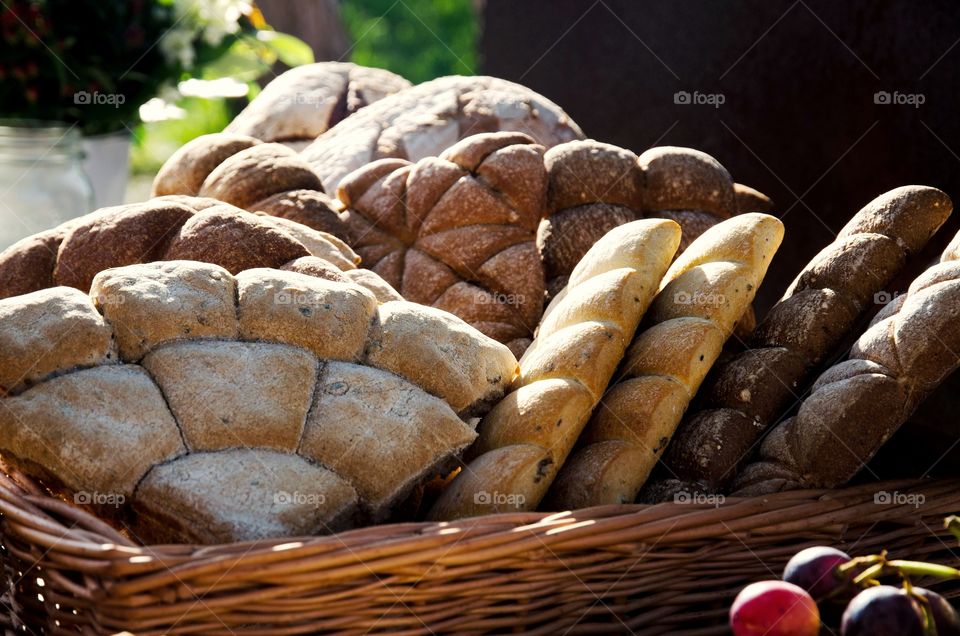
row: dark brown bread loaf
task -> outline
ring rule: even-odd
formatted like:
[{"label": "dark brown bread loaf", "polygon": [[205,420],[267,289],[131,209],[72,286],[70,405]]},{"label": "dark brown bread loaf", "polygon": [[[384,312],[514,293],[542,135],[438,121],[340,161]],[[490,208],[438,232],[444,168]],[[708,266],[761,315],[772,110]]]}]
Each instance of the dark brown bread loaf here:
[{"label": "dark brown bread loaf", "polygon": [[303,150],[303,155],[321,177],[326,191],[332,192],[346,175],[373,161],[386,158],[399,158],[414,162],[429,156],[437,156],[458,141],[473,134],[502,131],[513,131],[527,134],[540,144],[547,147],[582,137],[580,129],[559,106],[524,86],[497,78],[481,76],[450,76],[436,79],[402,90],[358,111],[318,137],[316,141]]},{"label": "dark brown bread loaf", "polygon": [[[758,459],[744,468],[732,486],[738,495],[754,495],[801,488],[839,487],[854,477],[930,393],[960,365],[960,261],[945,260],[930,267],[913,281],[903,299],[877,317],[853,346],[848,359],[833,366],[820,375],[796,415],[778,424],[763,441]],[[950,250],[943,257],[950,260],[956,255]]]},{"label": "dark brown bread loaf", "polygon": [[641,218],[668,218],[679,223],[683,231],[681,251],[710,226],[735,214],[745,212],[768,212],[773,202],[754,189],[734,183],[725,168],[709,155],[692,149],[675,147],[655,147],[638,156],[628,150],[591,140],[581,140],[561,144],[549,149],[544,158],[549,178],[547,214],[538,231],[538,245],[544,261],[549,294],[555,294],[564,286],[572,268],[598,238],[615,226]]},{"label": "dark brown bread loaf", "polygon": [[401,159],[385,159],[371,163],[341,181],[337,195],[346,208],[343,217],[355,239],[353,243],[365,266],[380,275],[406,299],[450,311],[489,336],[508,345],[517,355],[527,347],[542,313],[544,298],[544,275],[534,236],[543,212],[546,186],[542,147],[522,133],[475,134],[448,149],[439,157],[428,157],[414,164]]},{"label": "dark brown bread loaf", "polygon": [[650,485],[642,498],[651,500],[668,498],[678,490],[716,492],[730,481],[761,435],[804,393],[809,375],[835,351],[856,325],[859,318],[885,294],[885,289],[905,264],[909,256],[918,252],[950,215],[953,203],[941,190],[920,186],[906,186],[889,191],[867,204],[845,225],[834,242],[822,250],[802,271],[750,337],[748,349],[720,366],[701,390],[701,409],[685,418],[665,458],[667,479]]},{"label": "dark brown bread loaf", "polygon": [[264,143],[252,137],[225,132],[199,136],[185,144],[166,161],[153,182],[153,196],[183,195],[216,199],[248,210],[294,221],[345,240],[350,239],[348,229],[340,219],[331,198],[325,194],[320,180],[309,165],[293,150],[277,143]]},{"label": "dark brown bread loaf", "polygon": [[343,62],[319,62],[293,68],[272,79],[260,93],[226,128],[225,132],[249,136],[265,141],[293,144],[305,144],[365,106],[411,86],[407,80],[384,69],[370,68]]},{"label": "dark brown bread loaf", "polygon": [[[87,291],[95,275],[108,268],[161,260],[192,260],[218,264],[233,273],[256,267],[280,267],[301,257],[318,257],[339,270],[354,270],[360,259],[343,241],[333,236],[285,219],[250,213],[216,200],[182,196],[156,198],[144,203],[105,208],[19,242],[0,253],[0,299],[59,285]],[[382,281],[374,281],[368,276],[363,280],[355,279],[359,284],[385,290],[388,286]]]}]

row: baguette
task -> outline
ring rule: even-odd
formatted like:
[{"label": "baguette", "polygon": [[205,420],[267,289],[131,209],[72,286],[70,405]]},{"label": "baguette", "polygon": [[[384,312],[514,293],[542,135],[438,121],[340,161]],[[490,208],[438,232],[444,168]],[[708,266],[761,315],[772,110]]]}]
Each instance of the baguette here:
[{"label": "baguette", "polygon": [[635,339],[626,357],[620,381],[607,392],[579,442],[579,448],[561,470],[547,501],[555,509],[569,509],[611,503],[631,503],[666,447],[687,406],[716,359],[740,316],[747,310],[783,237],[783,223],[771,216],[753,213],[734,217],[707,230],[680,255],[665,276],[646,320],[648,328]]},{"label": "baguette", "polygon": [[445,520],[511,509],[533,510],[537,507],[603,393],[679,244],[681,231],[674,222],[665,220],[640,220],[615,228],[593,245],[571,274],[569,286],[548,307],[535,339],[521,361],[521,372],[511,392],[495,407],[479,425],[479,438],[471,450],[472,460],[448,486],[430,512],[431,518]]},{"label": "baguette", "polygon": [[776,425],[762,443],[758,459],[744,468],[734,481],[733,490],[739,495],[754,495],[801,488],[835,488],[852,479],[933,390],[960,365],[960,261],[954,260],[956,252],[949,247],[943,260],[927,269],[912,282],[902,300],[872,323],[853,346],[848,359],[833,366],[820,375],[796,415]]},{"label": "baguette", "polygon": [[681,490],[717,492],[727,484],[760,436],[804,392],[810,373],[832,355],[869,307],[886,296],[884,290],[906,263],[908,257],[918,252],[948,217],[953,207],[948,196],[938,189],[920,186],[906,186],[887,192],[867,204],[846,225],[834,242],[822,250],[801,272],[750,338],[747,350],[720,366],[700,392],[705,408],[688,417],[679,429],[664,461],[671,478],[648,486],[644,501],[663,500]]}]

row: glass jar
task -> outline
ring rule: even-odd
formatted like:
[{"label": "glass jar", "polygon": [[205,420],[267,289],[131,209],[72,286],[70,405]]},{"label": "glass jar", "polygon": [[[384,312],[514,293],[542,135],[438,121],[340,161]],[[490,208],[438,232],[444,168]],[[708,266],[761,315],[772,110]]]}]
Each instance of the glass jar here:
[{"label": "glass jar", "polygon": [[83,156],[80,129],[63,123],[21,120],[0,120],[0,250],[27,236],[53,227],[65,221],[93,210],[93,193],[91,183],[81,166]]}]

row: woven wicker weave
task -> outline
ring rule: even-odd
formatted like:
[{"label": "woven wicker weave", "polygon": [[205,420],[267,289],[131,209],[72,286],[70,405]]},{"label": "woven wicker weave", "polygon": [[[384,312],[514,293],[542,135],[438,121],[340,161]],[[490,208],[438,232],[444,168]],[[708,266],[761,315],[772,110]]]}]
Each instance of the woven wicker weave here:
[{"label": "woven wicker weave", "polygon": [[[791,554],[808,545],[828,543],[861,555],[887,548],[895,556],[956,563],[955,541],[941,529],[943,516],[960,511],[960,480],[889,482],[833,491],[797,491],[759,499],[727,500],[723,505],[673,504],[604,507],[558,514],[529,513],[488,516],[450,524],[413,523],[376,526],[331,536],[215,546],[139,546],[98,519],[72,505],[50,497],[29,479],[0,477],[0,505],[8,630],[29,633],[82,633],[193,634],[432,633],[527,632],[546,633],[724,634],[728,602],[746,582],[775,577]],[[903,505],[903,495],[922,494],[922,506]],[[878,491],[900,494],[885,503],[874,502]]]}]

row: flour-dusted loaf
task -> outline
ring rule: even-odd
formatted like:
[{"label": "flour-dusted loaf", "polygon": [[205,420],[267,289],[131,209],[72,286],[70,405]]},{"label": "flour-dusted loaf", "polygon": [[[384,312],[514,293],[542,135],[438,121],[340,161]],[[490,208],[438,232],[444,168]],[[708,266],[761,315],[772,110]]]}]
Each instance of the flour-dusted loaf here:
[{"label": "flour-dusted loaf", "polygon": [[[853,346],[847,359],[827,369],[817,379],[795,415],[777,424],[764,439],[757,458],[738,474],[731,488],[740,495],[756,495],[800,488],[832,488],[841,486],[856,475],[934,389],[960,366],[960,266],[954,248],[958,239],[954,238],[940,262],[930,267],[914,280],[900,301],[884,308]],[[903,229],[913,229],[918,237],[923,229],[904,222]],[[945,196],[938,196],[944,206],[948,203]]]},{"label": "flour-dusted loaf", "polygon": [[198,262],[162,261],[108,269],[95,276],[90,295],[62,286],[0,300],[0,447],[5,459],[85,503],[98,504],[108,516],[121,515],[141,540],[215,542],[322,532],[390,517],[399,503],[426,478],[443,469],[477,436],[465,418],[481,415],[506,392],[519,367],[509,350],[450,314],[399,300],[380,304],[372,292],[352,282],[330,280],[291,271],[255,268],[234,275],[220,266]]},{"label": "flour-dusted loaf", "polygon": [[771,216],[753,213],[733,217],[705,231],[681,254],[666,273],[645,320],[645,327],[632,343],[622,366],[622,377],[607,391],[578,443],[578,448],[563,466],[548,496],[547,506],[558,510],[604,504],[632,502],[664,451],[685,409],[718,356],[738,319],[749,306],[783,237],[783,223]]},{"label": "flour-dusted loaf", "polygon": [[292,68],[274,78],[226,128],[226,132],[248,136],[270,142],[281,142],[297,145],[311,141],[334,125],[364,107],[389,95],[410,87],[410,83],[402,77],[383,69],[366,67],[346,62],[320,62]]},{"label": "flour-dusted loaf", "polygon": [[718,492],[731,480],[765,430],[806,392],[808,375],[836,351],[857,324],[860,316],[888,294],[885,290],[910,257],[919,251],[953,211],[950,198],[938,189],[920,186],[899,187],[876,198],[854,215],[834,241],[814,257],[754,331],[748,343],[749,348],[721,365],[701,391],[701,410],[689,415],[678,430],[665,461],[667,478],[651,488],[649,499],[669,498],[675,490]]},{"label": "flour-dusted loaf", "polygon": [[445,150],[440,157],[428,157],[414,164],[400,159],[386,159],[372,163],[344,178],[337,192],[346,209],[344,219],[355,239],[352,245],[362,257],[364,266],[377,273],[408,300],[436,307],[456,314],[487,335],[505,343],[518,355],[526,348],[540,318],[544,301],[544,275],[534,236],[543,211],[547,177],[543,165],[543,147],[524,134],[503,132],[474,135]]},{"label": "flour-dusted loaf", "polygon": [[436,519],[451,519],[499,511],[536,509],[602,395],[676,251],[680,238],[680,227],[668,220],[641,220],[615,228],[594,244],[572,273],[568,288],[549,305],[532,345],[521,360],[521,373],[510,394],[498,403],[479,425],[479,438],[470,451],[472,458],[446,489],[429,514]]},{"label": "flour-dusted loaf", "polygon": [[153,194],[157,197],[185,196],[210,198],[228,203],[247,210],[293,221],[346,240],[350,238],[348,230],[339,217],[332,199],[326,194],[318,176],[297,152],[279,143],[264,143],[253,137],[225,132],[200,136],[183,145],[162,166],[153,183]]},{"label": "flour-dusted loaf", "polygon": [[399,294],[372,272],[349,274],[361,259],[347,244],[335,236],[287,219],[251,213],[214,199],[184,195],[157,197],[145,203],[105,208],[66,223],[52,230],[22,240],[0,253],[0,298],[19,295],[57,285],[71,286],[86,292],[97,273],[111,267],[162,260],[190,260],[218,264],[232,273],[259,267],[287,267],[314,275],[338,270],[347,279],[372,289],[380,299],[397,299]]},{"label": "flour-dusted loaf", "polygon": [[429,156],[436,156],[465,137],[479,133],[507,131],[527,134],[540,144],[547,147],[582,137],[580,129],[559,106],[524,86],[497,78],[482,76],[449,76],[428,81],[388,96],[344,119],[303,150],[303,155],[319,175],[327,191],[332,192],[346,175],[378,159],[399,158],[414,162]]}]

